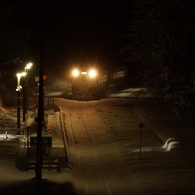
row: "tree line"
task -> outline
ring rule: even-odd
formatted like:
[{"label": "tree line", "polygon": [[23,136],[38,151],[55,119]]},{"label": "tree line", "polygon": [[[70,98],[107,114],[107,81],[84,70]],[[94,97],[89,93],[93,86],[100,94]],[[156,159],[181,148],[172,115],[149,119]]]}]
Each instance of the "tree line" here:
[{"label": "tree line", "polygon": [[195,22],[195,0],[134,0],[133,19],[130,23],[128,33],[125,35],[128,40],[128,45],[124,49],[128,54],[128,61],[135,64],[138,68],[139,74],[139,78],[142,82],[143,86],[148,88],[151,92],[162,98],[175,109],[175,111],[184,117],[191,118],[195,118]]}]

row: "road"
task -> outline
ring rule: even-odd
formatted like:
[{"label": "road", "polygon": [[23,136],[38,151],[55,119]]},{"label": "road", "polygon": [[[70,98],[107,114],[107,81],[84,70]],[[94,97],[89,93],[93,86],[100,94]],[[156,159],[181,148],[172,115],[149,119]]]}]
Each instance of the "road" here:
[{"label": "road", "polygon": [[[77,194],[124,194],[127,192],[130,194],[139,194],[139,187],[132,177],[128,162],[128,154],[130,150],[130,147],[139,147],[139,137],[140,133],[138,127],[139,121],[134,114],[132,109],[136,105],[148,104],[147,100],[136,100],[122,99],[118,101],[117,99],[106,99],[98,101],[85,101],[81,102],[72,100],[58,99],[57,103],[62,110],[65,130],[66,131],[67,147],[68,154],[71,166],[74,172],[74,184]],[[160,145],[159,141],[152,135],[147,132],[144,132],[147,141],[143,144],[147,144],[152,141],[153,145],[158,146]],[[139,153],[134,154],[135,160],[139,159]]]}]

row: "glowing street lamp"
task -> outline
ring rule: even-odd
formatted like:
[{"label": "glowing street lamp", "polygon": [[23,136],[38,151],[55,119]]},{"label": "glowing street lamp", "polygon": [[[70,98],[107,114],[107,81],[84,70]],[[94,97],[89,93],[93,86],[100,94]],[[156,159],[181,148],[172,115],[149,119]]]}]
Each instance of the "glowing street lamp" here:
[{"label": "glowing street lamp", "polygon": [[20,72],[22,73],[18,73],[16,74],[17,78],[17,89],[16,87],[17,95],[17,135],[21,134],[20,133],[20,99],[21,99],[20,95],[22,87],[20,84],[20,81],[21,77],[25,76],[26,74],[26,72]]},{"label": "glowing street lamp", "polygon": [[23,88],[23,122],[25,122],[25,115],[27,114],[28,104],[28,70],[32,67],[33,63],[31,63],[31,62],[27,64],[24,69],[26,74],[25,80]]},{"label": "glowing street lamp", "polygon": [[21,77],[26,75],[26,72],[20,72],[22,73],[18,73],[16,74],[17,78],[17,87],[16,91],[21,91],[21,87],[22,88],[20,84],[20,81]]},{"label": "glowing street lamp", "polygon": [[29,63],[25,66],[25,70],[26,72],[32,67],[33,63],[29,62],[31,63]]}]

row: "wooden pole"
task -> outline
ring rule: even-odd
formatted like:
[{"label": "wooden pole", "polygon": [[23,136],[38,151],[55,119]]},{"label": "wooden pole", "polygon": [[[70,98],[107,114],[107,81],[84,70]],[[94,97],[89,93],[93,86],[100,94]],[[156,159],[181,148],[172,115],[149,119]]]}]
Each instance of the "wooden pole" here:
[{"label": "wooden pole", "polygon": [[140,160],[142,157],[142,129],[144,125],[145,124],[141,123],[139,124],[140,130]]},{"label": "wooden pole", "polygon": [[37,135],[37,148],[36,169],[35,178],[41,180],[42,178],[42,163],[43,155],[42,138],[42,130],[44,123],[44,109],[43,84],[44,66],[44,36],[42,33],[41,38],[41,42],[40,57],[39,82],[39,89],[38,106],[38,118]]}]

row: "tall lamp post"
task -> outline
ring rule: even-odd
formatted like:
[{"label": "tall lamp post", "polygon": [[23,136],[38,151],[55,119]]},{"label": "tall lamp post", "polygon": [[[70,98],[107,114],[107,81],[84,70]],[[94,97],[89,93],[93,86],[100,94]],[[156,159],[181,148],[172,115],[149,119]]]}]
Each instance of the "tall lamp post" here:
[{"label": "tall lamp post", "polygon": [[25,66],[24,71],[26,74],[25,80],[23,88],[23,122],[25,122],[26,117],[25,117],[27,113],[28,105],[28,70],[32,67],[33,63],[29,63]]},{"label": "tall lamp post", "polygon": [[22,73],[18,73],[16,74],[17,78],[17,89],[16,87],[17,95],[17,135],[20,135],[20,101],[21,97],[19,96],[21,96],[21,92],[22,86],[20,85],[20,81],[21,77],[26,75],[26,72],[20,72]]}]

